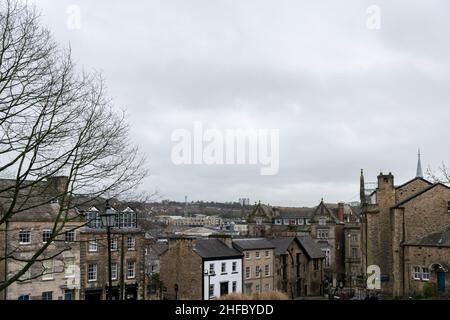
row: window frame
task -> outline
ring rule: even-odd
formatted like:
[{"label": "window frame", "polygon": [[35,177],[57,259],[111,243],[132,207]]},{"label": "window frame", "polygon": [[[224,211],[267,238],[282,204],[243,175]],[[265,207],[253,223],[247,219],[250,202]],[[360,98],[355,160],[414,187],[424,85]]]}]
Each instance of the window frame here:
[{"label": "window frame", "polygon": [[[52,230],[50,229],[43,229],[42,232],[42,243],[47,243],[48,241],[52,236]],[[45,238],[48,238],[46,241]]]},{"label": "window frame", "polygon": [[113,280],[117,280],[118,278],[118,263],[116,262],[112,262],[111,265],[111,279]]},{"label": "window frame", "polygon": [[421,267],[419,266],[413,266],[412,269],[412,276],[414,280],[421,280]]},{"label": "window frame", "polygon": [[[136,238],[133,236],[128,236],[127,239],[127,250],[130,251],[136,251]],[[131,241],[131,247],[130,244],[130,239]]]},{"label": "window frame", "polygon": [[[27,229],[20,229],[19,232],[19,245],[31,245],[32,243],[32,239],[31,230]],[[28,241],[22,241],[22,237],[25,235],[27,235]]]},{"label": "window frame", "polygon": [[[88,264],[87,271],[87,281],[90,282],[96,282],[98,278],[98,264],[96,263],[91,263],[93,264]],[[90,275],[92,275],[90,274],[95,275],[95,278],[91,278]],[[91,266],[93,267],[91,272]]]},{"label": "window frame", "polygon": [[[52,259],[48,259],[50,260],[44,260],[42,263],[43,269],[43,273],[41,277],[42,281],[49,281],[54,280],[54,260]],[[49,268],[51,272],[47,273],[46,272]],[[51,264],[47,267],[46,268],[46,264]]]},{"label": "window frame", "polygon": [[76,234],[75,230],[67,230],[64,235],[65,237],[65,243],[72,243],[76,241]]},{"label": "window frame", "polygon": [[[134,261],[127,261],[127,279],[135,279],[136,277],[136,262]],[[130,271],[132,270],[133,275],[130,275]],[[132,266],[132,267],[130,270],[130,266]]]},{"label": "window frame", "polygon": [[[93,238],[88,241],[88,252],[98,252],[98,240],[97,238]],[[94,246],[95,243],[95,249],[93,248]]]}]

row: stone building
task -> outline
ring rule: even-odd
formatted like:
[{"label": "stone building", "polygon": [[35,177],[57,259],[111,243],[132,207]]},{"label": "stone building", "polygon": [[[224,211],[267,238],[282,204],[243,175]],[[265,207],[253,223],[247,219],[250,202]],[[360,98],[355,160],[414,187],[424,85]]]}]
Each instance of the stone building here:
[{"label": "stone building", "polygon": [[[137,214],[129,207],[121,208],[117,206],[111,210],[116,213],[115,226],[111,230],[111,252],[112,300],[130,300],[143,299],[145,287],[144,280],[144,258],[145,254],[144,233],[139,228],[137,221]],[[83,211],[87,224],[80,232],[80,259],[81,299],[88,300],[94,300],[107,299],[108,281],[108,249],[106,228],[102,228],[99,207],[93,206]]]},{"label": "stone building", "polygon": [[[355,217],[353,210],[350,206],[343,203],[333,204],[327,204],[322,200],[316,207],[312,208],[303,207],[299,208],[271,207],[259,204],[255,208],[252,214],[249,218],[249,234],[256,236],[273,236],[284,237],[309,236],[316,241],[325,255],[324,269],[326,278],[334,285],[345,282],[346,278],[345,259],[345,247],[346,243],[344,235],[345,231],[345,225],[348,224],[355,228],[359,227],[359,218]],[[356,260],[351,262],[352,264],[356,264]]]},{"label": "stone building", "polygon": [[[416,178],[396,187],[393,175],[380,173],[378,177],[377,188],[368,195],[365,190],[364,176],[361,172],[362,231],[361,235],[364,270],[367,266],[376,265],[380,267],[381,291],[387,294],[399,296],[411,294],[422,288],[417,282],[416,275],[420,277],[421,281],[429,282],[436,281],[435,285],[443,290],[448,290],[448,283],[444,281],[448,276],[449,252],[450,248],[445,245],[445,231],[450,225],[450,187],[440,183],[432,183],[421,177],[420,154]],[[438,235],[443,235],[441,240]]]},{"label": "stone building", "polygon": [[292,299],[299,297],[312,296],[318,296],[324,294],[324,265],[325,255],[316,242],[308,236],[302,237],[283,237],[270,239],[271,243],[275,245],[275,284],[277,289],[285,293]]},{"label": "stone building", "polygon": [[[84,222],[74,209],[64,209],[60,195],[65,192],[67,181],[66,177],[55,177],[35,184],[30,181],[24,181],[31,186],[22,189],[15,205],[11,203],[12,196],[5,192],[0,194],[0,217],[7,213],[10,207],[15,206],[14,212],[17,212],[1,225],[0,232],[0,257],[8,257],[0,263],[0,281],[5,281],[17,275],[25,266],[29,260],[31,264],[29,269],[13,283],[0,293],[0,299],[15,300],[71,300],[78,299],[80,294],[80,277],[79,232]],[[0,183],[0,190],[7,190],[15,181],[2,179]],[[31,258],[40,252],[36,260]]]},{"label": "stone building", "polygon": [[160,263],[161,267],[160,277],[163,284],[166,289],[165,298],[170,299],[207,300],[216,298],[229,293],[242,293],[242,253],[231,247],[231,239],[227,238],[219,239],[172,238],[169,241],[168,250],[162,254]]},{"label": "stone building", "polygon": [[263,238],[247,238],[245,239],[237,239],[233,240],[233,247],[244,255],[243,262],[243,288],[244,294],[249,295],[256,293],[261,293],[264,291],[271,291],[275,290],[274,281],[274,273],[275,267],[274,263],[275,257],[274,250],[275,246],[269,241]]}]

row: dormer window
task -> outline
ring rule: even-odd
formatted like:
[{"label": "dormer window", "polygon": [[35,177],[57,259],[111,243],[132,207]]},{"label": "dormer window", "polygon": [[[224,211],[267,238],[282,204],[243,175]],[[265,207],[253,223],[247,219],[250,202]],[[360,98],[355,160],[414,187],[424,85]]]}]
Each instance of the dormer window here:
[{"label": "dormer window", "polygon": [[319,221],[319,225],[324,226],[322,225],[326,225],[326,218],[320,218]]}]

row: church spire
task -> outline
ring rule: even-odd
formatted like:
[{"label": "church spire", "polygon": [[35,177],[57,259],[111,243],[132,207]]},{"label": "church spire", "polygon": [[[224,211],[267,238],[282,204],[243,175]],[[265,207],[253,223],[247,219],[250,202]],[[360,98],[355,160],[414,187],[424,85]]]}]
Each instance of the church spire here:
[{"label": "church spire", "polygon": [[365,204],[366,200],[365,191],[365,187],[364,176],[363,169],[361,169],[360,182],[360,200],[361,204]]},{"label": "church spire", "polygon": [[423,175],[421,163],[421,156],[420,149],[419,147],[418,154],[418,159],[417,166],[416,177],[421,178],[423,178]]}]

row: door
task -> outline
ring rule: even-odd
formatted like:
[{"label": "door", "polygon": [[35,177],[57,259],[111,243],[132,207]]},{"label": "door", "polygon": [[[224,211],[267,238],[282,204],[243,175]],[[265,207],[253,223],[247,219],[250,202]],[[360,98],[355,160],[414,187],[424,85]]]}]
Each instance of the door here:
[{"label": "door", "polygon": [[64,293],[64,300],[73,300],[74,298],[73,294],[73,290],[65,290]]},{"label": "door", "polygon": [[227,282],[221,282],[220,285],[220,296],[227,295],[229,292],[229,283]]},{"label": "door", "polygon": [[445,292],[445,272],[437,272],[437,280],[438,292]]}]

